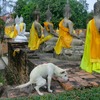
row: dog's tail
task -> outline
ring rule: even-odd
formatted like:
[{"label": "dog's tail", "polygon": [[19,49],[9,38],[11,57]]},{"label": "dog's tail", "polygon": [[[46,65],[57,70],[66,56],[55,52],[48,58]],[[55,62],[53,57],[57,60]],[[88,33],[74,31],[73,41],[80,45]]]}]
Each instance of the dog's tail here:
[{"label": "dog's tail", "polygon": [[20,88],[18,89],[26,87],[31,84],[32,84],[30,81],[26,83],[15,87],[15,89],[17,89]]}]

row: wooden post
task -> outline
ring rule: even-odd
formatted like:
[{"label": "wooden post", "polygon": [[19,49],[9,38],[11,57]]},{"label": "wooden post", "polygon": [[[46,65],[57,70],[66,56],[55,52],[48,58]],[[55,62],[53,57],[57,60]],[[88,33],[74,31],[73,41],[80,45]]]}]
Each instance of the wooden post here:
[{"label": "wooden post", "polygon": [[27,45],[27,43],[23,43],[13,42],[8,42],[8,67],[6,67],[6,74],[5,72],[6,76],[6,79],[9,85],[10,83],[10,85],[14,84],[12,85],[17,84],[21,84],[27,82],[29,78],[28,77],[29,72],[28,74],[27,59],[27,52],[25,52],[26,50],[25,45]]}]

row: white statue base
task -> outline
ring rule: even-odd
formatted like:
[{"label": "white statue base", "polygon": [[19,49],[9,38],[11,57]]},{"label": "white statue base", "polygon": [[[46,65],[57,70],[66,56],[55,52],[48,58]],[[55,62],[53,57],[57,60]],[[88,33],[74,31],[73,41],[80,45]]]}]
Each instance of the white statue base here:
[{"label": "white statue base", "polygon": [[19,35],[13,40],[16,42],[27,42],[28,41],[26,36],[19,36]]}]

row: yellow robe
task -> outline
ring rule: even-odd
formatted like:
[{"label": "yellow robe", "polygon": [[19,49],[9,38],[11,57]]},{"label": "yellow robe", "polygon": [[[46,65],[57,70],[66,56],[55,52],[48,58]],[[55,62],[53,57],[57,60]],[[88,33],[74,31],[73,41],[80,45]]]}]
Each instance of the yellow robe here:
[{"label": "yellow robe", "polygon": [[95,25],[95,22],[93,18],[88,24],[87,29],[87,31],[85,43],[84,52],[80,67],[84,70],[91,73],[94,71],[100,73],[100,34],[97,29]]},{"label": "yellow robe", "polygon": [[[30,49],[31,50],[35,50],[39,49],[39,47],[44,36],[42,35],[40,39],[38,36],[38,34],[34,26],[34,24],[33,22],[30,32],[30,36],[28,46]],[[42,31],[42,26],[41,29]]]},{"label": "yellow robe", "polygon": [[14,25],[10,25],[12,26],[6,26],[5,29],[5,33],[8,37],[9,35],[13,30],[14,32]]},{"label": "yellow robe", "polygon": [[59,24],[59,37],[55,47],[54,46],[55,52],[56,54],[60,54],[62,50],[62,48],[70,48],[71,46],[71,45],[73,38],[70,34],[69,31],[69,29],[63,26],[63,21],[65,20],[62,20]]},{"label": "yellow robe", "polygon": [[13,38],[14,38],[18,35],[18,31],[16,29],[14,25],[10,26],[6,26],[5,29],[5,33],[8,37]]}]

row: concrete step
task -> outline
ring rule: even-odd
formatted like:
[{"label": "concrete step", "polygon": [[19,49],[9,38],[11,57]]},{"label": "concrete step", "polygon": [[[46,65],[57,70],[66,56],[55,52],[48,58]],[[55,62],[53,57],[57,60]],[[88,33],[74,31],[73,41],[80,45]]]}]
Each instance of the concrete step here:
[{"label": "concrete step", "polygon": [[3,56],[1,57],[3,64],[4,62],[5,66],[8,66],[8,57],[7,56]]},{"label": "concrete step", "polygon": [[5,68],[6,66],[1,57],[0,60],[0,70],[6,69]]}]

